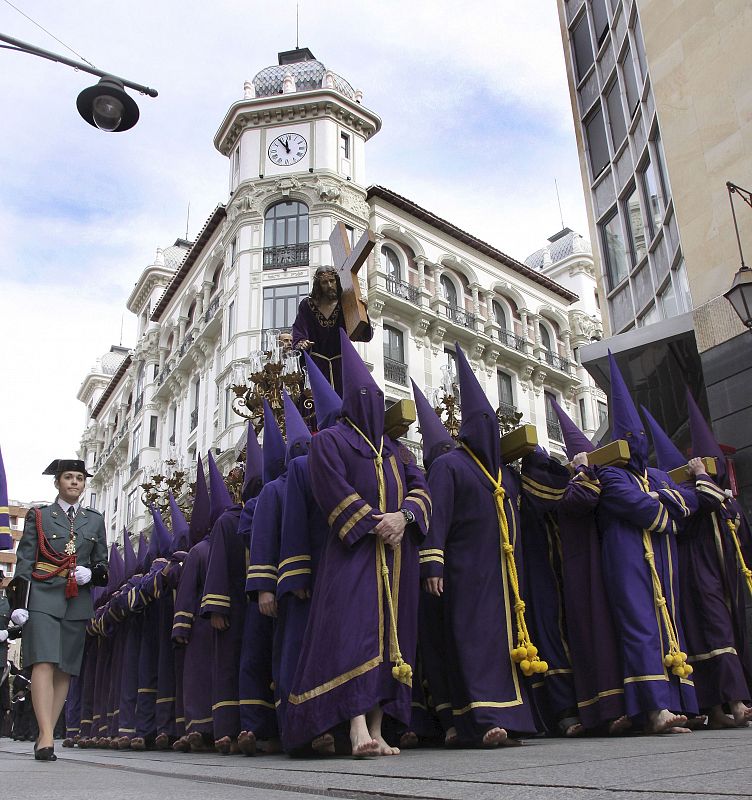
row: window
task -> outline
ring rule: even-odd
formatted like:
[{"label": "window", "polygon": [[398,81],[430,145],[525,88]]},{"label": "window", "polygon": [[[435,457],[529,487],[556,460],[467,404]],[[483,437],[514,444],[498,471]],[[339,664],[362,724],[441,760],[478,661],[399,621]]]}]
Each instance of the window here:
[{"label": "window", "polygon": [[563,438],[560,424],[557,416],[552,404],[556,397],[550,392],[544,390],[544,397],[546,413],[547,431],[549,439],[559,442],[563,442]]},{"label": "window", "polygon": [[663,318],[667,319],[677,315],[680,313],[675,290],[671,280],[670,279],[665,288],[660,292],[659,296],[662,308]]},{"label": "window", "polygon": [[598,400],[597,405],[599,418],[598,421],[598,427],[600,428],[608,419],[608,409],[606,404]]},{"label": "window", "polygon": [[175,445],[176,435],[176,428],[177,406],[173,404],[170,409],[169,416],[170,421],[169,424],[170,435],[169,440],[169,445],[174,446]]},{"label": "window", "polygon": [[637,190],[633,186],[632,190],[624,202],[631,248],[633,266],[640,262],[646,255],[647,251],[646,247],[645,228],[641,212]]},{"label": "window", "polygon": [[580,423],[581,427],[583,430],[588,428],[587,422],[586,411],[586,404],[584,398],[579,398]]},{"label": "window", "polygon": [[616,150],[624,139],[627,130],[621,100],[621,95],[618,80],[615,80],[606,93],[606,99],[612,143],[614,150]]},{"label": "window", "polygon": [[340,154],[343,159],[350,159],[351,145],[350,134],[341,131],[340,138]]},{"label": "window", "polygon": [[655,235],[661,224],[664,211],[664,200],[658,180],[652,164],[649,159],[641,174],[645,205],[648,212],[648,218],[651,238]]},{"label": "window", "polygon": [[97,496],[96,492],[91,492],[90,494],[90,498],[89,507],[93,509],[96,509],[96,504]]},{"label": "window", "polygon": [[198,378],[194,381],[193,388],[193,410],[197,410],[199,406],[200,388],[200,378]]},{"label": "window", "polygon": [[682,260],[675,272],[675,278],[680,300],[680,306],[683,311],[691,311],[693,307],[687,278],[685,262]]},{"label": "window", "polygon": [[631,51],[628,47],[624,58],[621,63],[621,67],[625,85],[630,119],[633,117],[639,105],[640,97]]},{"label": "window", "polygon": [[608,19],[606,9],[605,0],[592,0],[592,11],[594,31],[598,50],[608,36]]},{"label": "window", "polygon": [[233,237],[230,248],[230,267],[234,266],[237,256],[237,237]]},{"label": "window", "polygon": [[230,302],[228,307],[227,318],[227,335],[228,343],[234,334],[235,330],[235,302],[234,300]]},{"label": "window", "polygon": [[449,277],[445,275],[442,275],[440,281],[443,292],[444,298],[451,307],[458,308],[458,299],[456,287]]},{"label": "window", "polygon": [[345,228],[348,241],[351,249],[354,247],[355,241],[354,227],[345,223]]},{"label": "window", "polygon": [[503,414],[510,414],[515,412],[515,408],[512,383],[512,377],[505,372],[499,370],[497,373],[497,382],[499,401],[499,407]]},{"label": "window", "polygon": [[606,258],[606,267],[609,283],[609,287],[612,291],[628,274],[628,268],[625,249],[625,245],[621,228],[618,212],[614,211],[612,215],[600,225],[603,242],[603,247]]},{"label": "window", "polygon": [[541,342],[542,347],[552,353],[551,338],[549,332],[545,326],[542,324],[539,326]]},{"label": "window", "polygon": [[641,327],[647,326],[655,323],[661,320],[661,313],[656,302],[650,306],[650,307],[643,315],[642,317],[638,319],[638,326]]},{"label": "window", "polygon": [[149,424],[149,442],[148,446],[152,448],[157,447],[157,439],[158,417],[151,414]]},{"label": "window", "polygon": [[295,319],[300,301],[308,295],[308,283],[299,283],[287,285],[270,287],[265,287],[263,293],[263,329],[290,329]]},{"label": "window", "polygon": [[404,337],[402,331],[384,324],[383,332],[384,375],[386,380],[403,385],[407,385],[407,369],[405,364],[404,343]]},{"label": "window", "polygon": [[578,81],[580,81],[588,71],[594,62],[594,55],[588,25],[587,17],[584,13],[580,20],[572,31],[571,35],[574,52]]},{"label": "window", "polygon": [[399,259],[396,253],[390,248],[386,246],[382,246],[381,252],[385,259],[387,276],[390,279],[394,281],[401,281],[401,267]]},{"label": "window", "polygon": [[609,156],[602,110],[599,104],[595,111],[584,121],[584,125],[590,161],[591,171],[593,180],[599,176],[609,163]]},{"label": "window", "polygon": [[134,429],[132,437],[132,441],[131,458],[135,458],[139,453],[141,446],[141,424],[138,424]]},{"label": "window", "polygon": [[231,386],[228,386],[225,391],[225,412],[224,417],[225,427],[229,427],[234,421],[239,421],[239,416],[237,419],[232,409],[232,405],[235,394]]},{"label": "window", "polygon": [[135,516],[136,506],[138,498],[138,489],[134,489],[128,494],[127,505],[126,524],[128,524],[132,521]]},{"label": "window", "polygon": [[503,331],[509,330],[507,324],[506,315],[503,308],[499,302],[495,301],[493,303],[493,308],[494,318],[496,322]]},{"label": "window", "polygon": [[286,201],[272,206],[265,212],[264,233],[264,268],[284,268],[292,266],[308,265],[308,208],[304,203],[295,201]]}]

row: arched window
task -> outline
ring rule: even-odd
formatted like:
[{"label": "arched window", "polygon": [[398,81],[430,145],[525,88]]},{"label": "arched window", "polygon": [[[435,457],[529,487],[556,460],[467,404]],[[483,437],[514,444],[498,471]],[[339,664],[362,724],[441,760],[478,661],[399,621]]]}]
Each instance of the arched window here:
[{"label": "arched window", "polygon": [[308,265],[308,243],[309,239],[308,208],[304,203],[290,200],[275,204],[266,210],[264,225],[264,268],[269,269]]},{"label": "arched window", "polygon": [[550,335],[546,327],[542,323],[539,327],[542,347],[548,351],[552,353],[551,339]]},{"label": "arched window", "polygon": [[447,275],[442,275],[440,281],[445,299],[451,308],[458,308],[458,297],[455,285]]},{"label": "arched window", "polygon": [[507,323],[506,315],[504,310],[502,306],[498,301],[493,301],[493,307],[494,317],[496,322],[500,327],[502,332],[509,330]]},{"label": "arched window", "polygon": [[381,252],[384,257],[388,281],[402,281],[401,271],[401,267],[399,259],[396,253],[390,248],[386,246],[382,246]]}]

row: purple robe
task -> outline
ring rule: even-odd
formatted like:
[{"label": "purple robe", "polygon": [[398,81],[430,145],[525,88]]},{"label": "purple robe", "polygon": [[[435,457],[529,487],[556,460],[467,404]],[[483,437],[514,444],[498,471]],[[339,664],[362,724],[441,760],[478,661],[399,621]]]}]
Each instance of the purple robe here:
[{"label": "purple robe", "polygon": [[139,592],[144,605],[141,640],[139,650],[138,673],[138,686],[136,710],[136,736],[144,739],[149,743],[153,742],[157,732],[156,711],[159,673],[160,627],[159,603],[157,601],[160,595],[160,571],[166,562],[161,559],[155,559],[150,568],[149,573],[142,578],[139,585]]},{"label": "purple robe", "polygon": [[559,535],[562,551],[562,572],[564,603],[566,614],[569,652],[574,672],[574,682],[580,723],[587,729],[598,729],[625,714],[623,676],[619,646],[603,578],[600,538],[596,524],[595,513],[600,495],[600,486],[594,468],[579,466],[576,471],[558,508]]},{"label": "purple robe", "polygon": [[171,569],[166,576],[160,572],[159,578],[158,617],[158,629],[159,650],[157,666],[157,692],[155,714],[156,730],[158,735],[165,734],[172,740],[177,739],[176,716],[176,689],[174,647],[171,638],[174,619],[174,593],[178,575]]},{"label": "purple robe", "polygon": [[[708,710],[713,706],[732,701],[749,700],[750,692],[739,655],[743,652],[744,644],[738,640],[733,617],[735,606],[731,599],[724,562],[724,539],[730,540],[731,536],[720,510],[727,499],[726,495],[709,477],[699,476],[695,484],[700,510],[687,520],[678,538],[679,569],[683,623],[687,641],[688,662],[694,667],[693,678],[700,710]],[[732,558],[737,561],[736,549],[731,541]]]},{"label": "purple robe", "polygon": [[229,619],[229,626],[224,632],[213,628],[212,695],[212,709],[215,740],[225,737],[236,738],[240,732],[238,671],[246,608],[245,585],[245,550],[242,539],[237,534],[242,507],[236,504],[225,511],[213,526],[209,539],[209,557],[200,612],[203,618],[208,619],[215,613]]},{"label": "purple robe", "polygon": [[288,701],[285,732],[288,748],[305,747],[312,739],[338,725],[381,705],[386,713],[407,725],[411,717],[411,680],[397,680],[392,673],[397,643],[407,664],[415,663],[419,578],[418,547],[430,524],[431,504],[425,480],[408,451],[384,436],[382,453],[385,494],[384,511],[411,510],[416,521],[407,527],[399,549],[386,549],[399,642],[392,642],[390,619],[382,578],[377,568],[379,562],[376,538],[371,532],[378,521],[372,516],[380,510],[375,456],[361,436],[342,420],[316,435],[310,445],[309,463],[314,495],[330,528],[318,575],[299,662]]},{"label": "purple robe", "polygon": [[[527,682],[510,654],[517,641],[516,622],[506,563],[500,549],[501,536],[493,487],[466,451],[457,449],[439,457],[431,466],[429,484],[434,504],[433,523],[421,552],[422,577],[444,577],[443,603],[445,620],[446,673],[452,711],[452,722],[461,740],[474,742],[495,726],[515,734],[536,733],[536,728],[529,700]],[[502,485],[506,492],[504,509],[518,574],[522,580],[524,573],[519,507],[523,489],[544,509],[553,506],[563,493],[563,477],[538,474],[522,480],[514,470],[502,464]],[[437,711],[446,719],[444,703],[437,703]],[[487,455],[482,460],[492,464],[492,458]],[[520,585],[521,595],[525,600],[524,586]]]},{"label": "purple robe", "polygon": [[612,614],[620,637],[626,713],[642,722],[648,712],[660,709],[697,714],[697,701],[693,683],[690,677],[679,678],[664,666],[663,660],[669,649],[667,633],[657,605],[643,541],[643,532],[648,531],[655,556],[654,563],[668,607],[678,633],[680,649],[686,651],[679,610],[678,558],[676,540],[676,524],[684,520],[698,506],[694,492],[683,492],[670,479],[666,473],[655,469],[646,470],[649,491],[658,491],[661,500],[652,498],[642,487],[638,473],[629,468],[605,467],[597,471],[601,489],[597,518],[602,537],[603,574],[609,596]]},{"label": "purple robe", "polygon": [[183,563],[174,604],[173,639],[186,639],[183,658],[183,712],[186,734],[197,732],[204,734],[213,734],[212,701],[212,662],[213,630],[209,621],[199,615],[209,557],[209,541],[206,537],[191,548]]},{"label": "purple robe", "polygon": [[122,657],[122,669],[121,673],[118,728],[118,736],[130,738],[136,735],[135,715],[138,693],[138,664],[143,620],[141,600],[138,589],[142,575],[137,574],[129,581],[127,593],[123,599],[127,615],[123,623],[125,630],[125,640]]}]

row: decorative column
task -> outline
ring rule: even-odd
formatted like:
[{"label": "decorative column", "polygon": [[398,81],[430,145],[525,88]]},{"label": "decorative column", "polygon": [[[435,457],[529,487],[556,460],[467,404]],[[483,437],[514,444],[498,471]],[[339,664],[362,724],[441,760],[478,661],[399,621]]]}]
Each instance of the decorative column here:
[{"label": "decorative column", "polygon": [[186,316],[179,316],[178,339],[178,348],[182,343],[185,336],[188,319]]}]

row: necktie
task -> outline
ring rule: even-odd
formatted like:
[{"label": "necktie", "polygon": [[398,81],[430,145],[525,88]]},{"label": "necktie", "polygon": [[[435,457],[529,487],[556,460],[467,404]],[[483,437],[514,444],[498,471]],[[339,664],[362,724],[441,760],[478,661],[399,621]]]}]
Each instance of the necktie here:
[{"label": "necktie", "polygon": [[71,524],[73,524],[76,514],[76,512],[73,506],[70,506],[67,512],[67,515]]}]

